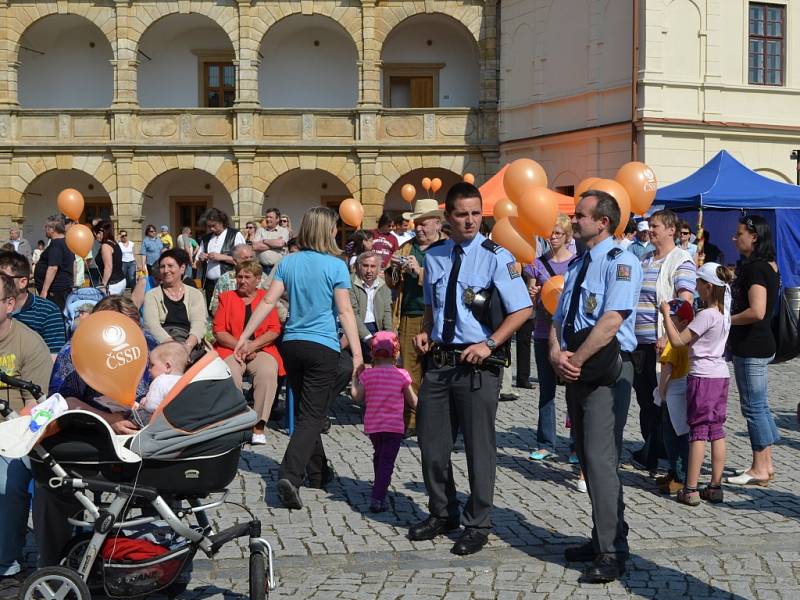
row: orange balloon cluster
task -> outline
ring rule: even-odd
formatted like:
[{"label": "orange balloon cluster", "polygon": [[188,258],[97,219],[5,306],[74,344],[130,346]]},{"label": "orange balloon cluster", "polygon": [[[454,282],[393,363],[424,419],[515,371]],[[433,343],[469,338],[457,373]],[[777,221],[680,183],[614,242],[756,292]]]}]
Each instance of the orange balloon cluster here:
[{"label": "orange balloon cluster", "polygon": [[497,221],[505,217],[511,216],[516,217],[518,216],[517,208],[515,204],[506,198],[502,198],[496,202],[493,208],[493,218]]},{"label": "orange balloon cluster", "polygon": [[342,221],[348,225],[357,229],[360,228],[363,221],[364,213],[364,209],[360,202],[352,198],[347,198],[340,203],[339,208],[339,214]]},{"label": "orange balloon cluster", "polygon": [[432,181],[429,177],[424,177],[421,182],[421,184],[423,188],[426,192],[430,190],[432,186]]},{"label": "orange balloon cluster", "polygon": [[556,193],[544,187],[534,187],[525,191],[519,198],[516,204],[519,217],[524,232],[530,236],[549,237],[554,227],[558,213],[558,201],[556,197]]},{"label": "orange balloon cluster", "polygon": [[435,194],[442,186],[442,181],[441,179],[437,177],[438,178],[433,178],[431,181],[431,191]]},{"label": "orange balloon cluster", "polygon": [[57,198],[57,204],[59,211],[65,215],[70,219],[74,221],[78,221],[84,209],[84,197],[79,191],[71,188],[66,188],[60,192]]},{"label": "orange balloon cluster", "polygon": [[407,203],[411,203],[414,199],[416,195],[416,189],[413,185],[409,184],[404,184],[401,189],[401,196]]},{"label": "orange balloon cluster", "polygon": [[81,224],[73,224],[68,226],[65,237],[66,244],[71,251],[79,257],[84,258],[88,255],[92,248],[95,239],[92,231],[88,226]]},{"label": "orange balloon cluster", "polygon": [[545,172],[541,165],[535,161],[530,159],[518,159],[511,163],[505,173],[503,181],[503,185],[508,198],[513,202],[518,205],[521,197],[528,190],[534,187],[547,187],[547,177]]},{"label": "orange balloon cluster", "polygon": [[132,406],[136,399],[136,389],[148,362],[148,348],[142,329],[130,318],[120,313],[112,311],[101,311],[92,314],[82,320],[72,338],[72,359],[76,370],[82,379],[92,388],[123,406]]},{"label": "orange balloon cluster", "polygon": [[560,297],[564,287],[565,281],[563,275],[555,275],[546,281],[543,285],[540,292],[540,297],[543,305],[549,314],[553,315],[557,308]]},{"label": "orange balloon cluster", "polygon": [[526,240],[520,232],[522,228],[518,218],[511,216],[502,218],[496,222],[492,230],[492,240],[506,248],[520,263],[527,264],[533,262],[535,258],[535,250]]}]

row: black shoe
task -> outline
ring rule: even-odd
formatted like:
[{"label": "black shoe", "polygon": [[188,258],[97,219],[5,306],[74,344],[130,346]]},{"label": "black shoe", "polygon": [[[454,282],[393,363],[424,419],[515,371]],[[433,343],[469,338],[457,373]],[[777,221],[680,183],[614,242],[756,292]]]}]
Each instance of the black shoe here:
[{"label": "black shoe", "polygon": [[406,439],[411,438],[417,437],[417,432],[416,428],[407,428],[404,436]]},{"label": "black shoe", "polygon": [[476,553],[480,551],[488,541],[488,535],[481,530],[471,527],[467,527],[459,537],[454,545],[451,549],[451,553],[458,555],[468,555]]},{"label": "black shoe", "polygon": [[321,431],[321,434],[328,434],[330,430],[331,426],[331,422],[330,418],[325,418],[325,423]]},{"label": "black shoe", "polygon": [[277,483],[277,491],[280,499],[284,507],[291,509],[301,509],[303,505],[299,495],[298,489],[287,479],[280,479]]},{"label": "black shoe", "polygon": [[509,402],[519,400],[519,395],[513,392],[509,393],[501,393],[499,396],[499,401],[504,402]]},{"label": "black shoe", "polygon": [[428,518],[410,527],[408,535],[408,540],[417,541],[430,540],[442,534],[458,529],[460,525],[458,518],[441,518],[430,516]]},{"label": "black shoe", "polygon": [[564,554],[565,560],[569,562],[587,562],[592,561],[597,557],[593,542],[590,540],[579,546],[569,547],[565,549]]},{"label": "black shoe", "polygon": [[601,554],[594,559],[593,563],[584,573],[583,581],[590,583],[608,583],[616,580],[623,576],[625,572],[625,561],[612,554]]},{"label": "black shoe", "polygon": [[516,384],[515,388],[516,387],[522,389],[534,389],[534,385],[530,383],[524,383],[520,384]]}]

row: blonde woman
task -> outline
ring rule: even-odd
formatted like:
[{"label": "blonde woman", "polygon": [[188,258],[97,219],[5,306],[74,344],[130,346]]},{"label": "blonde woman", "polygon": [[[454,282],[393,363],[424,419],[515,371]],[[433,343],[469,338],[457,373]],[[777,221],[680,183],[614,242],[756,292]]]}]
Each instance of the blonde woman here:
[{"label": "blonde woman", "polygon": [[351,283],[346,263],[339,257],[342,253],[335,243],[337,215],[327,207],[314,207],[304,215],[297,237],[300,251],[286,256],[277,266],[273,281],[266,295],[257,305],[233,352],[243,361],[247,355],[251,337],[285,291],[288,295],[291,309],[284,330],[281,352],[289,381],[300,409],[297,422],[280,467],[277,489],[283,505],[291,509],[302,509],[299,489],[307,472],[310,487],[323,487],[332,477],[321,441],[321,433],[326,423],[340,356],[340,344],[336,321],[337,313],[353,356],[354,376],[363,369],[363,361],[357,328],[349,294]]}]

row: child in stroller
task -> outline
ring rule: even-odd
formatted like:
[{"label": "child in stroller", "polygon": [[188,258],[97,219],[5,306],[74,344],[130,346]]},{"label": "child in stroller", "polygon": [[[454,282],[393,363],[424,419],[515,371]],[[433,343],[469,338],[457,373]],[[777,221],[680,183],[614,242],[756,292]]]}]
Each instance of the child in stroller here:
[{"label": "child in stroller", "polygon": [[[148,426],[129,439],[114,435],[105,420],[86,411],[68,411],[43,424],[40,410],[35,421],[26,416],[0,423],[0,456],[27,451],[37,488],[33,504],[37,525],[46,526],[54,548],[62,548],[60,565],[43,566],[32,573],[20,588],[20,598],[56,597],[89,600],[93,588],[115,598],[144,596],[160,590],[172,597],[182,592],[189,581],[184,577],[198,548],[211,558],[227,543],[242,536],[249,536],[250,564],[250,598],[263,599],[274,586],[271,545],[261,537],[261,522],[256,518],[213,533],[206,512],[225,503],[227,487],[237,474],[240,450],[257,418],[234,385],[224,362],[211,352],[190,368],[156,410]],[[90,531],[65,542],[54,519],[65,516],[52,508],[69,497],[78,515],[68,519],[70,524]],[[38,386],[0,374],[1,381],[40,396]],[[32,432],[29,447],[20,450],[18,442],[22,430]],[[11,413],[5,401],[0,398],[0,414]],[[212,493],[223,493],[220,499],[208,500]],[[197,523],[186,522],[191,514]]]}]

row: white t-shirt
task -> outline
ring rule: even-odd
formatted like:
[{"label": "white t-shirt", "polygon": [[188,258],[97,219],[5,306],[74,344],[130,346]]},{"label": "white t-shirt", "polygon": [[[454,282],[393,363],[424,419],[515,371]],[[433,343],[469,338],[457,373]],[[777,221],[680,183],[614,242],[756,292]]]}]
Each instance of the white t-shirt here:
[{"label": "white t-shirt", "polygon": [[[211,237],[208,243],[208,248],[205,248],[204,242],[201,246],[200,251],[206,253],[220,253],[227,234],[227,230],[223,230],[221,234]],[[220,261],[211,260],[207,261],[206,279],[213,280],[217,280],[221,275]],[[232,247],[245,243],[244,235],[237,231]]]},{"label": "white t-shirt", "polygon": [[122,263],[135,262],[134,247],[134,242],[128,241],[127,243],[123,243],[119,242],[118,243],[122,252]]},{"label": "white t-shirt", "polygon": [[402,245],[415,237],[415,232],[407,230],[399,234],[395,231],[392,232],[392,234],[397,240],[398,246],[402,246]]},{"label": "white t-shirt", "polygon": [[378,281],[376,280],[369,288],[365,282],[364,287],[367,297],[367,306],[364,319],[364,323],[374,323],[376,320],[374,313],[374,300],[376,292],[378,288]]},{"label": "white t-shirt", "polygon": [[151,413],[155,411],[171,390],[182,376],[182,374],[177,374],[163,373],[151,381],[147,394],[140,404],[140,407]]}]

